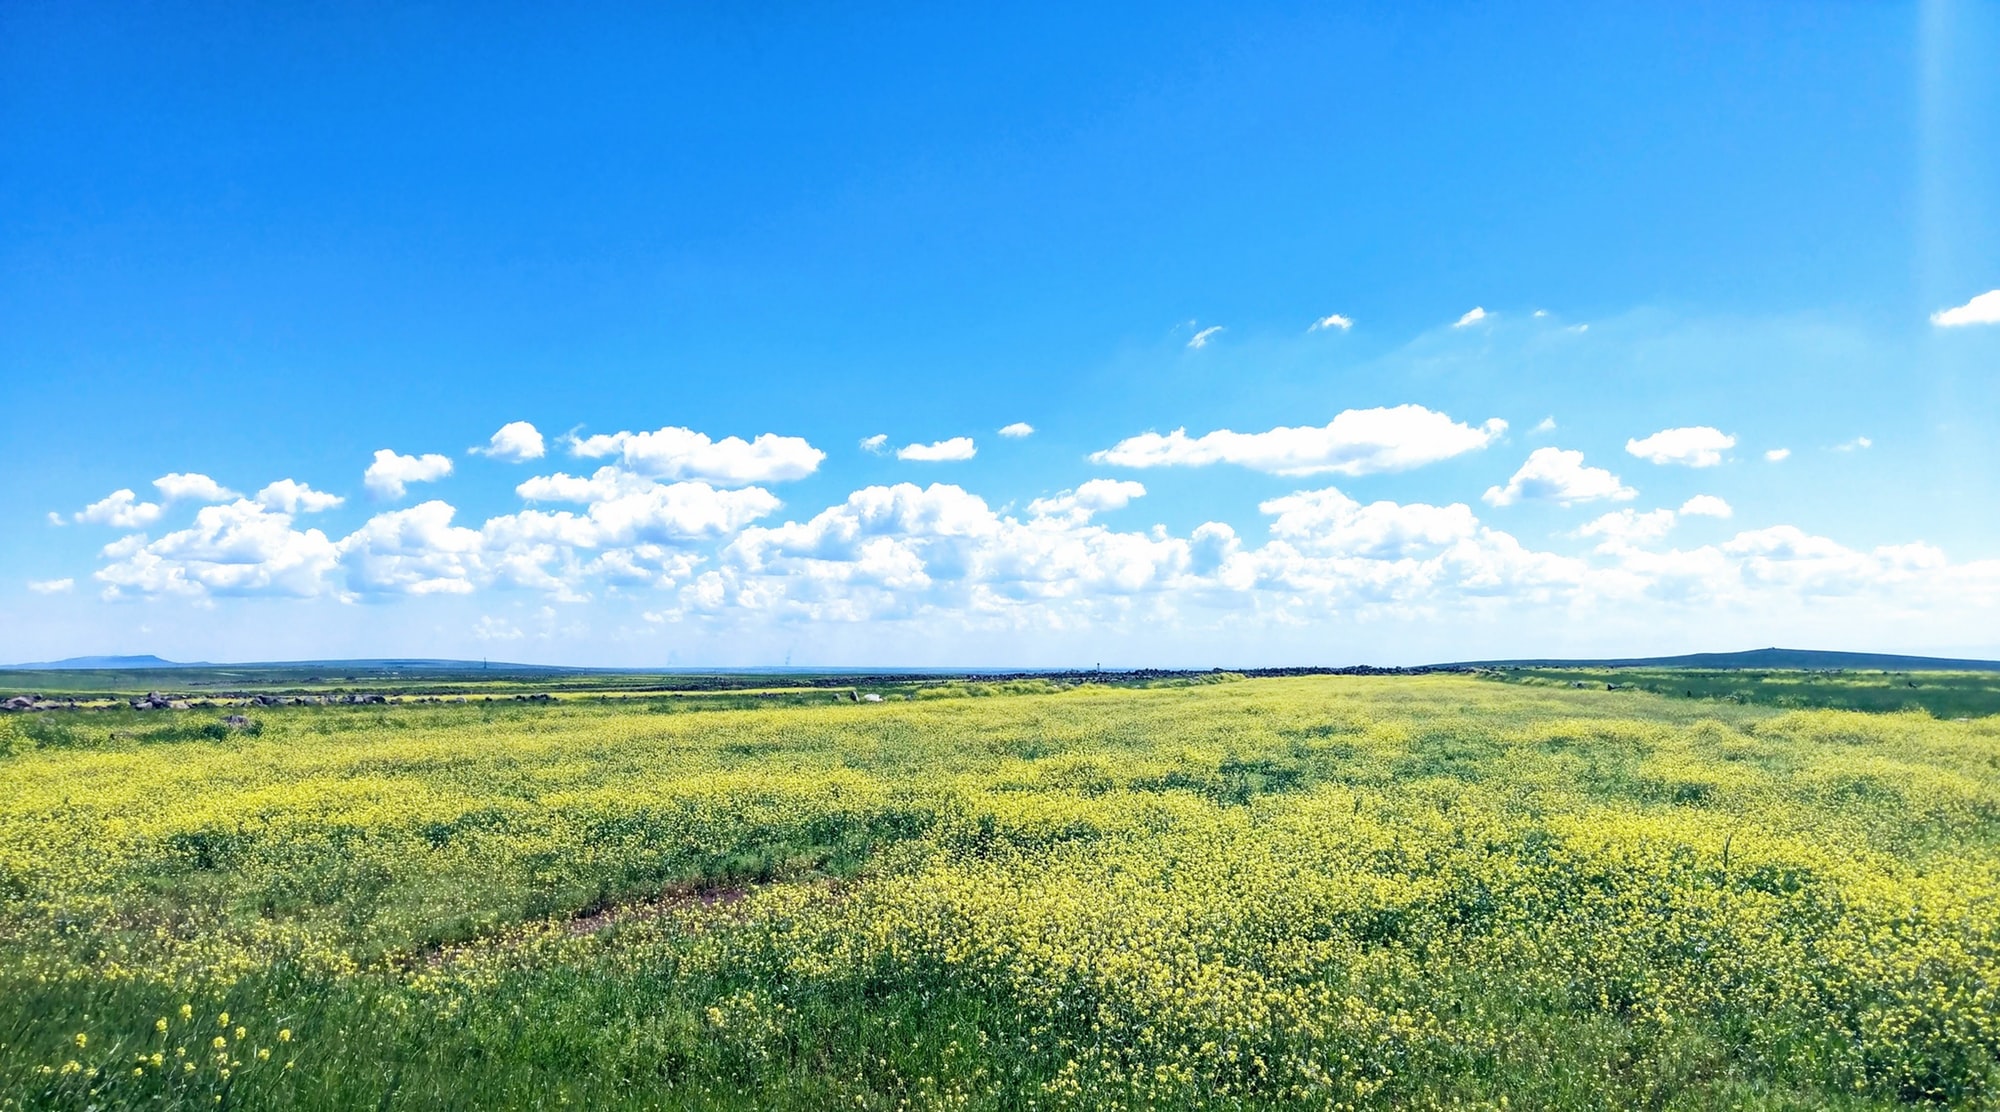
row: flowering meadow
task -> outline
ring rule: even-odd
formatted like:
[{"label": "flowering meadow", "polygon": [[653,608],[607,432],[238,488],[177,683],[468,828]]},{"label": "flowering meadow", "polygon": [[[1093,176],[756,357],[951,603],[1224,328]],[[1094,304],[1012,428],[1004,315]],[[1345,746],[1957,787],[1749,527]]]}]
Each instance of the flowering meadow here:
[{"label": "flowering meadow", "polygon": [[206,731],[214,712],[86,712],[0,721],[0,1108],[1609,1108],[2000,1106],[2000,719],[1821,710],[1435,675],[1264,679],[1133,688],[1039,684],[937,687],[871,704],[816,692],[763,708],[664,698],[258,708],[256,731]]}]

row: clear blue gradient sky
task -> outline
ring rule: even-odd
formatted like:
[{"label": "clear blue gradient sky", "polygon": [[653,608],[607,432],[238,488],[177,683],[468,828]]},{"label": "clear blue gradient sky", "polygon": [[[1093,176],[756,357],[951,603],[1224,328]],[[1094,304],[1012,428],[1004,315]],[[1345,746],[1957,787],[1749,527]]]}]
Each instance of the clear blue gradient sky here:
[{"label": "clear blue gradient sky", "polygon": [[0,16],[0,660],[125,651],[204,659],[478,655],[588,664],[1268,664],[1728,649],[1767,644],[2000,655],[2000,293],[2000,199],[2000,10],[1943,0],[1919,4],[1164,6],[913,12],[877,6],[596,8],[586,14],[437,4],[253,13],[187,5],[8,4]]}]

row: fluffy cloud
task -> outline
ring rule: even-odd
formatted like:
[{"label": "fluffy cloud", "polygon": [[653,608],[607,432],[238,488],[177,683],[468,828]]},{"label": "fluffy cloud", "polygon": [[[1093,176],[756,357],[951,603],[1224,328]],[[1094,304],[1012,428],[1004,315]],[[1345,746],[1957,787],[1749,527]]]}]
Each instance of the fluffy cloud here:
[{"label": "fluffy cloud", "polygon": [[487,569],[502,583],[551,591],[561,597],[580,597],[578,581],[593,576],[626,585],[665,585],[685,579],[703,558],[686,550],[693,544],[723,539],[780,507],[779,499],[761,487],[719,488],[700,482],[660,483],[608,465],[587,479],[560,474],[528,480],[516,489],[526,500],[588,503],[585,513],[530,511],[490,518],[481,529]]},{"label": "fluffy cloud", "polygon": [[1028,513],[1035,518],[1062,518],[1077,522],[1088,520],[1095,513],[1119,509],[1147,493],[1145,487],[1137,481],[1094,479],[1082,484],[1074,490],[1065,490],[1052,497],[1033,500],[1028,507]]},{"label": "fluffy cloud", "polygon": [[[456,509],[441,500],[377,515],[336,543],[318,531],[293,528],[292,514],[332,508],[342,500],[287,478],[268,484],[254,499],[207,507],[198,514],[194,527],[151,541],[139,533],[105,547],[106,565],[98,574],[108,596],[262,594],[356,598],[391,595],[463,594],[492,585],[545,590],[559,599],[581,599],[583,583],[594,578],[618,585],[668,585],[687,580],[707,557],[691,547],[726,539],[779,507],[779,499],[761,487],[721,488],[702,482],[662,483],[609,464],[587,478],[558,474],[528,479],[517,487],[524,500],[583,503],[583,512],[528,509],[491,518],[477,528],[455,524]],[[130,491],[108,498],[97,516],[110,523],[143,524],[159,512],[136,512]]]},{"label": "fluffy cloud", "polygon": [[1504,487],[1490,487],[1481,498],[1493,506],[1507,506],[1523,500],[1549,500],[1567,506],[1575,503],[1602,500],[1626,501],[1636,497],[1636,491],[1622,485],[1617,476],[1605,469],[1585,466],[1583,452],[1549,447],[1535,450]]},{"label": "fluffy cloud", "polygon": [[1764,458],[1770,462],[1781,462],[1787,459],[1792,454],[1789,448],[1775,448],[1765,451]]},{"label": "fluffy cloud", "polygon": [[207,475],[196,473],[170,473],[153,481],[165,501],[194,501],[204,503],[216,503],[230,501],[240,498],[239,494],[223,486]]},{"label": "fluffy cloud", "polygon": [[1273,536],[1315,551],[1392,560],[1431,552],[1478,535],[1480,525],[1468,506],[1459,503],[1444,507],[1379,501],[1364,506],[1336,488],[1299,492],[1260,503],[1258,511],[1275,517],[1270,529]]},{"label": "fluffy cloud", "polygon": [[[682,607],[707,611],[726,606],[769,608],[822,620],[855,620],[909,616],[934,609],[995,615],[1038,604],[1091,607],[1104,598],[1124,598],[1160,592],[1186,574],[1192,558],[1190,542],[1157,532],[1124,534],[1091,523],[1076,501],[1025,522],[997,514],[980,498],[954,485],[935,484],[925,489],[908,483],[865,488],[807,521],[747,529],[726,551],[726,567],[698,579],[682,592]],[[1126,487],[1085,485],[1065,496],[1106,505],[1134,495]]]},{"label": "fluffy cloud", "polygon": [[888,486],[871,486],[851,493],[843,504],[827,509],[804,523],[789,522],[781,526],[746,530],[731,549],[751,567],[760,567],[768,554],[829,559],[852,556],[860,552],[866,540],[876,537],[971,537],[997,531],[999,522],[984,500],[953,484],[933,484],[925,489],[906,482]]},{"label": "fluffy cloud", "polygon": [[1664,508],[1642,512],[1627,508],[1607,513],[1580,527],[1576,536],[1602,538],[1597,550],[1601,553],[1616,554],[1659,541],[1669,534],[1682,517],[1730,518],[1734,511],[1726,501],[1714,495],[1696,495],[1684,502],[1678,511]]},{"label": "fluffy cloud", "polygon": [[999,435],[1010,438],[1024,438],[1032,435],[1035,431],[1033,426],[1025,422],[1016,422],[1005,426],[998,430]]},{"label": "fluffy cloud", "polygon": [[1737,438],[1712,427],[1696,426],[1662,430],[1645,438],[1627,440],[1626,452],[1656,464],[1676,464],[1698,468],[1716,466],[1723,461],[1722,453],[1735,446]]},{"label": "fluffy cloud", "polygon": [[723,565],[683,587],[674,616],[756,611],[826,621],[897,620],[944,612],[963,622],[1061,624],[1136,613],[1167,614],[1185,606],[1272,607],[1271,621],[1304,620],[1307,615],[1487,604],[1490,600],[1557,599],[1576,593],[1591,572],[1578,560],[1527,550],[1509,535],[1482,527],[1468,507],[1358,503],[1336,489],[1297,492],[1261,506],[1273,519],[1269,544],[1248,548],[1228,525],[1209,521],[1180,538],[1158,528],[1124,533],[1094,523],[1084,506],[1119,503],[1137,492],[1100,481],[1031,505],[1026,521],[997,513],[977,496],[951,485],[870,487],[806,521],[748,529],[727,548]]},{"label": "fluffy cloud", "polygon": [[160,518],[163,510],[159,504],[138,502],[135,493],[129,489],[120,489],[73,515],[75,522],[104,525],[122,529],[145,528]]},{"label": "fluffy cloud", "polygon": [[1495,418],[1476,428],[1418,405],[1407,404],[1395,407],[1344,411],[1325,427],[1281,427],[1257,434],[1221,430],[1190,438],[1182,428],[1165,435],[1146,432],[1091,455],[1092,462],[1130,467],[1189,466],[1229,463],[1280,475],[1331,473],[1353,476],[1404,470],[1485,448],[1506,431],[1506,422]]},{"label": "fluffy cloud", "polygon": [[590,503],[584,514],[530,510],[489,520],[485,531],[510,543],[529,539],[586,548],[637,543],[675,543],[724,537],[779,508],[779,500],[764,488],[718,488],[699,482],[660,484],[619,473],[606,477],[607,467],[589,481],[558,475],[549,480],[532,480],[522,486],[567,480],[567,484],[580,484],[582,489],[568,490],[560,500]]},{"label": "fluffy cloud", "polygon": [[1785,588],[1806,596],[1847,595],[1891,588],[1944,568],[1948,562],[1939,549],[1923,544],[1878,547],[1870,552],[1856,551],[1828,538],[1812,535],[1794,526],[1784,525],[1744,532],[1719,547],[1721,551],[1737,560],[1740,576],[1749,585]]},{"label": "fluffy cloud", "polygon": [[74,578],[65,578],[35,581],[28,581],[27,586],[31,592],[46,595],[66,593],[72,590],[74,586]]},{"label": "fluffy cloud", "polygon": [[343,497],[315,490],[306,484],[287,478],[268,484],[257,492],[254,500],[265,508],[286,513],[320,512],[340,506],[344,501]]},{"label": "fluffy cloud", "polygon": [[1974,296],[1965,304],[1935,312],[1930,319],[1932,324],[1941,327],[1961,327],[1966,326],[2000,324],[2000,288]]},{"label": "fluffy cloud", "polygon": [[336,546],[350,589],[361,594],[464,594],[472,592],[482,568],[483,537],[480,531],[452,525],[456,509],[443,501],[432,500],[410,508],[377,515]]},{"label": "fluffy cloud", "polygon": [[617,456],[625,468],[637,474],[656,479],[697,480],[724,486],[741,486],[798,479],[814,473],[826,454],[801,438],[764,433],[749,441],[731,435],[718,441],[690,429],[670,426],[651,432],[602,434],[572,441],[572,454],[586,458]]},{"label": "fluffy cloud", "polygon": [[340,554],[335,545],[319,530],[294,530],[290,514],[272,511],[254,501],[242,500],[201,508],[190,528],[169,533],[154,542],[137,533],[105,546],[104,555],[111,562],[95,574],[106,586],[106,596],[114,598],[128,592],[146,595],[173,594],[190,596],[268,594],[307,596],[320,593]]},{"label": "fluffy cloud", "polygon": [[901,460],[932,462],[962,461],[975,458],[976,448],[973,438],[961,436],[929,444],[913,443],[896,450],[896,457]]},{"label": "fluffy cloud", "polygon": [[516,495],[530,502],[545,501],[584,503],[604,501],[647,490],[655,486],[655,481],[612,464],[600,468],[588,478],[573,476],[560,472],[547,476],[536,476],[516,485]]},{"label": "fluffy cloud", "polygon": [[[538,592],[549,602],[615,596],[627,618],[722,634],[782,622],[945,622],[948,629],[1051,633],[1144,628],[1143,622],[1252,623],[1260,628],[1321,621],[1498,618],[1527,615],[1635,614],[1640,603],[1709,604],[1737,613],[1826,612],[1824,599],[1883,615],[2000,605],[2000,561],[1956,565],[1922,542],[1860,551],[1786,525],[1759,528],[1692,550],[1662,549],[1680,518],[1731,516],[1722,498],[1698,494],[1674,509],[1605,512],[1575,531],[1597,543],[1581,558],[1535,550],[1481,521],[1468,504],[1361,502],[1336,487],[1296,491],[1258,503],[1269,530],[1261,542],[1217,521],[1182,531],[1112,528],[1102,518],[1147,494],[1140,482],[1099,477],[1029,503],[1016,514],[953,484],[870,486],[803,518],[764,526],[781,503],[763,486],[657,479],[618,462],[584,475],[536,475],[516,487],[528,507],[471,522],[442,500],[378,514],[338,541],[295,523],[294,515],[337,505],[337,498],[286,478],[245,499],[201,507],[192,526],[153,540],[137,531],[105,546],[97,578],[107,597],[266,595],[372,600],[517,589]],[[1634,496],[1611,472],[1585,466],[1581,452],[1538,449],[1506,485],[1487,491],[1487,502],[1625,500]],[[1313,435],[1302,457],[1312,470],[1373,469],[1414,456],[1402,440],[1329,457],[1321,440],[1360,443],[1339,419],[1329,429],[1273,430]],[[104,500],[98,519],[139,529],[159,516],[126,490]],[[1402,409],[1417,427],[1490,436],[1414,406]],[[1212,436],[1181,441],[1235,462],[1256,458]],[[74,587],[59,578],[29,585],[48,594]],[[493,624],[485,632],[504,639],[515,626]],[[1354,411],[1365,419],[1399,411]]]},{"label": "fluffy cloud", "polygon": [[1032,505],[1025,521],[1008,517],[956,485],[868,487],[806,521],[746,529],[726,550],[720,566],[687,580],[659,621],[735,613],[841,622],[902,621],[943,614],[963,628],[1033,622],[1035,629],[1216,606],[1216,613],[1256,612],[1259,622],[1288,623],[1376,614],[1400,617],[1530,606],[1708,599],[1738,607],[1834,595],[1914,597],[1963,579],[2000,598],[2000,567],[1949,566],[1935,549],[1919,544],[1858,553],[1789,528],[1747,532],[1723,545],[1660,553],[1647,547],[1667,535],[1680,514],[1670,509],[1607,513],[1578,531],[1601,540],[1592,559],[1531,550],[1509,535],[1482,525],[1467,505],[1362,504],[1336,489],[1307,490],[1268,500],[1258,507],[1272,519],[1268,544],[1247,546],[1229,526],[1211,521],[1178,538],[1160,529],[1120,533],[1079,512],[1087,485]]},{"label": "fluffy cloud", "polygon": [[1476,306],[1464,314],[1452,324],[1454,328],[1464,328],[1469,327],[1485,319],[1489,316],[1488,312],[1481,307]]},{"label": "fluffy cloud", "polygon": [[1308,331],[1319,331],[1333,329],[1345,332],[1353,328],[1353,321],[1348,317],[1338,313],[1334,313],[1314,321],[1309,327]]},{"label": "fluffy cloud", "polygon": [[886,451],[888,438],[886,433],[878,433],[862,439],[858,444],[862,449],[872,454],[881,454]]},{"label": "fluffy cloud", "polygon": [[1555,431],[1558,427],[1556,419],[1550,414],[1530,430],[1531,434],[1543,434]]},{"label": "fluffy cloud", "polygon": [[1205,347],[1214,336],[1225,330],[1223,326],[1211,326],[1198,331],[1191,337],[1186,346],[1191,349],[1200,349]]},{"label": "fluffy cloud", "polygon": [[403,456],[389,449],[381,449],[375,453],[373,461],[364,474],[364,484],[370,492],[387,499],[399,499],[405,495],[407,483],[436,481],[451,474],[454,465],[449,457],[438,454],[428,454],[421,456]]},{"label": "fluffy cloud", "polygon": [[1511,535],[1479,525],[1466,505],[1442,507],[1378,502],[1362,508],[1336,491],[1306,492],[1265,503],[1264,510],[1277,513],[1272,541],[1261,548],[1231,553],[1216,570],[1216,583],[1233,590],[1273,594],[1284,600],[1275,615],[1285,621],[1377,613],[1409,616],[1462,607],[1478,607],[1496,600],[1543,603],[1574,596],[1591,573],[1582,561],[1526,549]]},{"label": "fluffy cloud", "polygon": [[1659,509],[1642,513],[1628,508],[1605,514],[1582,526],[1577,531],[1578,536],[1603,538],[1599,548],[1599,552],[1614,552],[1629,546],[1650,544],[1663,538],[1673,529],[1677,520],[1676,512],[1669,509]]},{"label": "fluffy cloud", "polygon": [[1834,450],[1842,452],[1850,452],[1872,448],[1873,440],[1866,436],[1858,436],[1853,439],[1835,446]]},{"label": "fluffy cloud", "polygon": [[492,435],[487,447],[470,449],[472,452],[505,462],[526,462],[543,457],[547,453],[544,437],[534,425],[525,421],[515,421],[504,425]]}]

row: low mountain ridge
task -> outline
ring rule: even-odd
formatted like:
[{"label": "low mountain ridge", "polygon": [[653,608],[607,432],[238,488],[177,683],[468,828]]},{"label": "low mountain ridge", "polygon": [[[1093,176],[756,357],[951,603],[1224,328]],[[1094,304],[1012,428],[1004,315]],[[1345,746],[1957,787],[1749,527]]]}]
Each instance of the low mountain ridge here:
[{"label": "low mountain ridge", "polygon": [[1787,649],[1773,647],[1746,651],[1639,658],[1559,659],[1551,658],[1469,661],[1437,666],[1443,668],[1499,667],[1584,668],[1698,668],[1721,669],[1930,671],[2000,671],[2000,661],[1857,652]]},{"label": "low mountain ridge", "polygon": [[204,663],[185,663],[169,661],[151,654],[126,656],[82,656],[47,662],[0,665],[0,670],[29,670],[52,671],[75,670],[147,670],[201,667],[210,666]]}]

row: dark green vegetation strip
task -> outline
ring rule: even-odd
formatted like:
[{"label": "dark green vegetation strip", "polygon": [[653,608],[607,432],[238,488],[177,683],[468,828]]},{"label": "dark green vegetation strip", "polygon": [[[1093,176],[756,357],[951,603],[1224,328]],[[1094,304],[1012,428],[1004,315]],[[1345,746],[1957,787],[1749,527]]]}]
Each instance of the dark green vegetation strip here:
[{"label": "dark green vegetation strip", "polygon": [[1798,709],[1829,708],[1876,712],[1917,711],[1945,718],[1971,718],[2000,714],[2000,673],[1931,671],[1892,672],[1666,669],[1521,668],[1484,672],[1484,678],[1517,684],[1638,691],[1676,698],[1751,704]]}]

